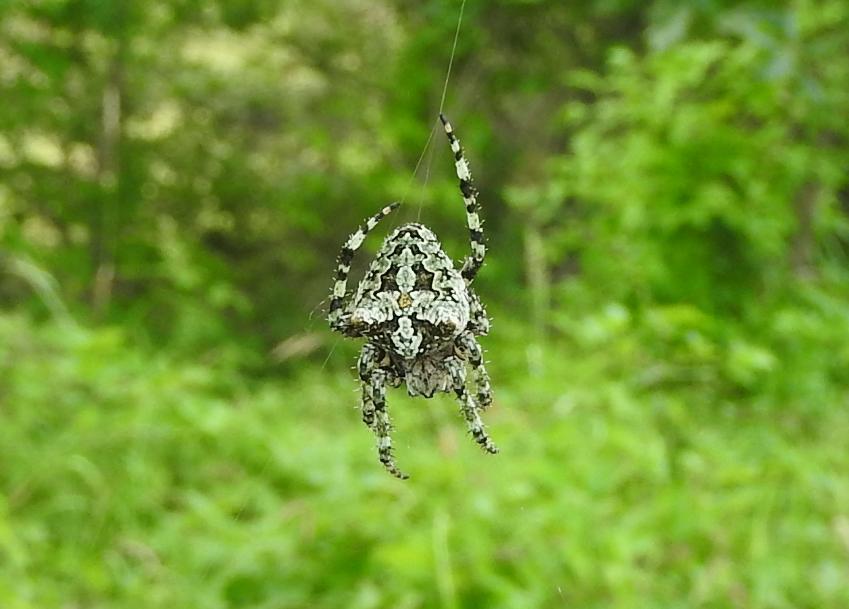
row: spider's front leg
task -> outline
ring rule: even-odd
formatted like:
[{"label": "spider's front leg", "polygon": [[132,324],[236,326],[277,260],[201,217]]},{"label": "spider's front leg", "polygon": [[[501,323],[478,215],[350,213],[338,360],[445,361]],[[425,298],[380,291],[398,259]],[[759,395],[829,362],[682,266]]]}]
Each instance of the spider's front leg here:
[{"label": "spider's front leg", "polygon": [[486,410],[492,403],[492,393],[489,375],[484,365],[482,348],[471,332],[464,332],[458,336],[455,342],[455,347],[457,354],[473,366],[473,377],[477,391],[477,397],[481,410]]},{"label": "spider's front leg", "polygon": [[345,311],[344,300],[347,289],[347,282],[355,252],[362,244],[367,234],[383,219],[398,207],[400,203],[393,203],[365,221],[349,238],[343,246],[338,257],[334,286],[327,319],[331,329],[349,336],[359,336],[360,332],[350,323],[350,312]]},{"label": "spider's front leg", "polygon": [[453,388],[461,405],[461,411],[468,425],[470,432],[477,443],[483,447],[486,451],[492,454],[498,453],[498,449],[486,433],[479,413],[481,409],[466,389],[466,372],[465,361],[456,357],[451,357],[446,363],[448,371],[451,376]]},{"label": "spider's front leg", "polygon": [[390,372],[380,367],[385,355],[380,349],[370,344],[365,344],[359,362],[359,372],[363,388],[362,408],[363,420],[368,426],[374,430],[377,440],[379,459],[390,473],[400,479],[407,479],[409,476],[398,469],[392,457],[391,428],[391,423],[386,406],[385,393],[386,383],[395,381]]},{"label": "spider's front leg", "polygon": [[486,249],[480,214],[480,205],[477,200],[478,192],[474,185],[468,164],[459,141],[456,136],[451,125],[442,113],[439,117],[442,123],[455,159],[455,166],[460,188],[467,214],[467,223],[470,235],[471,255],[464,262],[461,273],[467,285],[472,281],[483,264],[486,253]]}]

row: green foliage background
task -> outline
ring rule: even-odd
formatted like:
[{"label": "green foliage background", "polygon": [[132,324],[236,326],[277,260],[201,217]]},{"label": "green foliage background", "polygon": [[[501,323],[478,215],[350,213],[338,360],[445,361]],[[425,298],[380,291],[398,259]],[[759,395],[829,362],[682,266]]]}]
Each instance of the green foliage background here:
[{"label": "green foliage background", "polygon": [[[495,320],[485,340],[497,401],[485,418],[502,454],[488,458],[469,441],[450,396],[418,401],[391,391],[398,460],[414,478],[403,484],[384,473],[356,409],[355,344],[329,335],[322,318],[337,248],[357,223],[391,200],[405,200],[396,223],[422,218],[458,259],[468,246],[448,148],[437,133],[412,174],[435,122],[460,3],[456,0],[207,0],[14,0],[0,4],[0,604],[4,609],[83,608],[706,607],[843,609],[849,603],[849,6],[844,0],[732,1],[714,0],[468,0],[445,107],[467,150],[482,198],[491,252],[477,285]],[[359,269],[380,245],[376,235],[363,247]]]}]

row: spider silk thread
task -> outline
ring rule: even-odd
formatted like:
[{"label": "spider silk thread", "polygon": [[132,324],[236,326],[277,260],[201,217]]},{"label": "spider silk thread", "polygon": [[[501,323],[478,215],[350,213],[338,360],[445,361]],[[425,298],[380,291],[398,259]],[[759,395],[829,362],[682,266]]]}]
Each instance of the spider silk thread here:
[{"label": "spider silk thread", "polygon": [[[462,0],[460,5],[457,22],[448,63],[445,80],[443,85],[437,117],[435,117],[427,140],[418,159],[400,202],[403,204],[406,200],[424,159],[427,154],[428,160],[426,164],[425,177],[423,184],[424,189],[429,182],[433,157],[432,143],[435,133],[439,126],[438,115],[443,112],[449,84],[463,19],[466,0]],[[417,208],[416,222],[420,221],[423,206],[423,202],[420,198]],[[397,218],[394,222],[397,226]]]}]

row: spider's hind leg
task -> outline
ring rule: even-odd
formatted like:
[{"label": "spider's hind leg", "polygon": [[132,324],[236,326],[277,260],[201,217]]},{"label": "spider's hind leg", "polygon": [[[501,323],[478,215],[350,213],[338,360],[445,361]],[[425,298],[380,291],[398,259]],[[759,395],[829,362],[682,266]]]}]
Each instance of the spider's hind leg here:
[{"label": "spider's hind leg", "polygon": [[471,364],[473,368],[473,377],[477,391],[477,397],[481,410],[486,410],[492,403],[492,393],[489,375],[484,365],[482,348],[470,332],[465,332],[458,337],[455,342],[457,353]]},{"label": "spider's hind leg", "polygon": [[393,382],[390,373],[379,366],[384,355],[379,349],[367,343],[363,349],[359,363],[359,372],[363,387],[363,421],[374,431],[377,438],[377,443],[379,459],[390,473],[400,479],[406,479],[410,477],[397,468],[392,455],[391,428],[391,423],[386,406],[385,393],[386,381]]},{"label": "spider's hind leg", "polygon": [[378,349],[368,342],[363,347],[358,362],[358,373],[361,380],[362,392],[362,399],[361,406],[363,422],[371,429],[374,425],[374,413],[375,409],[372,397],[372,391],[371,384],[374,373],[379,371],[379,362],[381,355]]},{"label": "spider's hind leg", "polygon": [[490,320],[477,294],[469,286],[470,306],[470,320],[468,328],[474,336],[479,336],[488,335],[490,328]]},{"label": "spider's hind leg", "polygon": [[408,475],[399,470],[394,461],[392,453],[391,432],[391,422],[386,408],[385,393],[385,374],[373,377],[371,386],[375,412],[375,420],[374,429],[377,439],[379,459],[384,466],[391,474],[400,479],[408,479]]},{"label": "spider's hind leg", "polygon": [[452,380],[453,388],[461,405],[461,411],[468,425],[470,432],[477,443],[488,452],[492,454],[499,453],[498,449],[486,432],[479,413],[481,409],[466,389],[466,373],[465,362],[458,358],[450,358],[447,364]]}]

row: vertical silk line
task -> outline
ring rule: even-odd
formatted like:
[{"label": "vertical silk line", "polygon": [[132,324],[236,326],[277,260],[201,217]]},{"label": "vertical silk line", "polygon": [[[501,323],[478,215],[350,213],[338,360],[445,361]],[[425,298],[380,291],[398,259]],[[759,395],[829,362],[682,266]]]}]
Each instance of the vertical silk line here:
[{"label": "vertical silk line", "polygon": [[[443,111],[455,55],[457,47],[462,24],[466,0],[462,0],[459,11],[458,19],[445,78],[441,95],[438,114]],[[409,181],[406,186],[402,197],[400,201],[402,203],[406,202],[413,183],[417,176],[422,163],[430,147],[439,123],[435,116],[434,121],[427,140],[421,152]],[[417,210],[417,221],[421,218],[422,203],[420,200]],[[428,158],[428,176],[432,156]]]},{"label": "vertical silk line", "polygon": [[[431,145],[428,155],[428,160],[425,169],[425,177],[422,186],[422,190],[426,191],[429,182],[435,147]],[[416,221],[420,222],[422,207],[421,199],[418,207]],[[436,128],[435,124],[431,131],[431,138]]]},{"label": "vertical silk line", "polygon": [[436,123],[435,123],[431,130],[425,145],[417,161],[412,174],[407,184],[403,195],[400,201],[401,203],[405,202],[422,162],[434,136],[436,128]]},{"label": "vertical silk line", "polygon": [[450,57],[445,81],[440,102],[439,113],[441,114],[444,109],[444,104],[446,97],[447,91],[456,50],[460,33],[466,0],[462,0],[451,53]]}]

